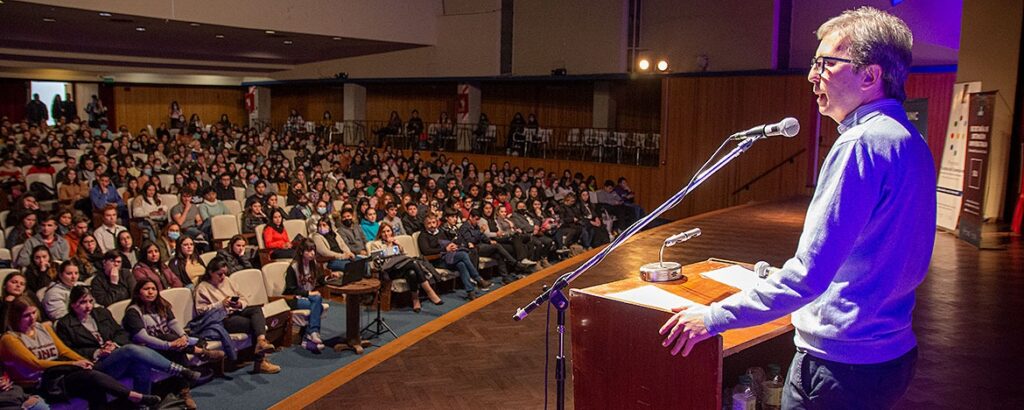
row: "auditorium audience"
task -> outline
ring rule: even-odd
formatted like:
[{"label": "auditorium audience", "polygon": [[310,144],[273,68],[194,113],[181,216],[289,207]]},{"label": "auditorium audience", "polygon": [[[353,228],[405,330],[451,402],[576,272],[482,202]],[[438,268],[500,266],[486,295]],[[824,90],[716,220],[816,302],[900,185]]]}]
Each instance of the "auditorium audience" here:
[{"label": "auditorium audience", "polygon": [[141,345],[131,343],[127,333],[106,308],[97,305],[88,286],[76,286],[70,290],[69,303],[69,313],[57,321],[54,326],[55,333],[70,349],[91,361],[95,370],[105,373],[116,379],[129,377],[135,390],[145,394],[150,394],[154,370],[181,378],[188,382],[194,382],[199,378],[200,374],[181,365],[172,362],[151,349]]},{"label": "auditorium audience", "polygon": [[[66,346],[49,324],[38,322],[39,310],[31,300],[23,295],[10,303],[6,320],[8,330],[0,340],[0,358],[12,382],[24,388],[36,389],[50,402],[64,401],[68,398],[81,398],[86,400],[91,408],[106,408],[109,395],[126,404],[152,406],[160,402],[160,397],[144,394],[129,389],[110,376],[93,368],[93,363]],[[59,384],[52,381],[59,376],[63,379]]]},{"label": "auditorium audience", "polygon": [[[292,121],[289,131],[250,128],[223,120],[209,133],[196,114],[186,122],[177,103],[178,118],[154,131],[106,130],[106,107],[94,97],[87,110],[93,125],[77,121],[78,131],[65,125],[30,128],[25,122],[0,122],[0,137],[10,149],[0,151],[0,182],[11,206],[6,246],[24,245],[11,262],[22,271],[8,276],[3,288],[5,308],[19,297],[33,298],[38,289],[47,289],[40,306],[55,320],[65,316],[69,294],[78,279],[92,278],[91,291],[80,299],[92,299],[93,310],[130,298],[134,300],[123,325],[134,340],[183,365],[185,352],[210,358],[211,351],[183,343],[185,323],[176,323],[178,331],[166,329],[174,319],[158,292],[171,287],[194,286],[196,319],[250,334],[258,352],[255,370],[271,374],[280,370],[264,357],[273,348],[266,339],[261,308],[250,306],[225,275],[261,266],[254,247],[258,233],[273,258],[290,258],[288,294],[299,296],[289,303],[298,308],[318,306],[316,287],[374,249],[406,262],[386,269],[385,277],[406,279],[414,290],[413,309],[420,311],[419,292],[433,302],[442,302],[433,289],[434,266],[459,273],[459,287],[472,299],[491,287],[490,274],[506,283],[531,272],[535,262],[544,268],[569,255],[570,249],[602,246],[643,214],[625,178],[598,191],[595,177],[569,171],[560,176],[543,169],[513,167],[508,163],[475,164],[463,157],[459,162],[443,153],[404,153],[389,146],[344,146],[326,141],[325,135],[305,132],[305,121]],[[419,148],[443,148],[449,138],[454,141],[455,127],[446,114],[428,128],[415,110],[404,124],[396,111],[378,134],[410,137]],[[47,165],[61,163],[56,208],[41,209],[37,196],[30,193],[18,164],[38,167],[41,158]],[[210,218],[228,213],[227,199],[244,202],[237,235],[226,242],[208,266],[198,256],[210,247]],[[519,113],[507,133],[512,151],[523,152],[522,135],[539,127],[532,113],[525,122]],[[294,242],[284,227],[285,218],[305,221],[310,238]],[[471,132],[474,144],[502,144],[485,138],[491,122],[483,114]],[[418,234],[418,251],[431,262],[408,257],[397,237]],[[318,352],[324,343],[312,320],[303,335],[303,347]],[[177,205],[161,203],[161,194],[178,195]],[[127,201],[116,192],[121,187],[134,197]],[[294,160],[285,159],[286,149],[296,153]],[[129,225],[127,202],[135,218]],[[236,195],[235,188],[245,189],[244,197]],[[115,337],[107,335],[98,346]]]}]

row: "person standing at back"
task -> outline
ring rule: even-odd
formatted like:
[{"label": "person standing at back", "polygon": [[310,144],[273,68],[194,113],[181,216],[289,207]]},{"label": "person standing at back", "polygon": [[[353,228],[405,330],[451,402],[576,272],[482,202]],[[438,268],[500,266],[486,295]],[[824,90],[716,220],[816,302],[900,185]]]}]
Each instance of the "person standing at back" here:
[{"label": "person standing at back", "polygon": [[820,113],[837,121],[840,135],[824,162],[795,256],[787,261],[781,270],[751,289],[707,306],[680,309],[660,330],[672,354],[688,354],[695,344],[725,331],[764,323],[792,312],[796,349],[781,401],[782,408],[891,408],[907,390],[916,368],[918,349],[912,326],[914,292],[927,273],[934,242],[936,214],[936,184],[934,162],[925,140],[909,121],[901,104],[911,61],[912,33],[902,20],[880,10],[864,7],[848,11],[824,23],[816,32],[820,43],[808,74]]}]

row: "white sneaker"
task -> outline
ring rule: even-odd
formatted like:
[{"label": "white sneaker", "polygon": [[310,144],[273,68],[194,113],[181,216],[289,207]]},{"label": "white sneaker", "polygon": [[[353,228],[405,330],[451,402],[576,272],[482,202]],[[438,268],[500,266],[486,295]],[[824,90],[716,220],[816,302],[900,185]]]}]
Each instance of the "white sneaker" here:
[{"label": "white sneaker", "polygon": [[537,264],[537,262],[531,260],[526,258],[523,258],[519,263],[526,266],[532,266]]},{"label": "white sneaker", "polygon": [[323,344],[323,342],[318,332],[313,332],[307,335],[307,337],[312,341],[319,344]]}]

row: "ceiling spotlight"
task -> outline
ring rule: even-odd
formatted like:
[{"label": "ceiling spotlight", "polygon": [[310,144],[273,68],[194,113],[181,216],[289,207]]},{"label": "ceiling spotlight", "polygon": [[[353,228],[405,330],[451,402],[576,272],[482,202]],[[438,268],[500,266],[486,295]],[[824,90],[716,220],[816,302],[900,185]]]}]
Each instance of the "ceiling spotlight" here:
[{"label": "ceiling spotlight", "polygon": [[56,22],[56,19],[48,17],[44,18],[41,20],[48,23]]},{"label": "ceiling spotlight", "polygon": [[141,32],[145,32],[146,30],[146,28],[141,26],[139,26],[135,28],[136,31]]},{"label": "ceiling spotlight", "polygon": [[343,40],[342,39],[342,37],[332,37],[332,40],[337,41]]},{"label": "ceiling spotlight", "polygon": [[638,62],[638,68],[642,71],[646,71],[650,69],[650,62],[648,59],[644,58]]},{"label": "ceiling spotlight", "polygon": [[214,36],[217,37],[215,38],[221,39],[225,38],[225,35],[221,34],[218,34]]},{"label": "ceiling spotlight", "polygon": [[276,31],[272,30],[265,30],[265,34],[276,34]]},{"label": "ceiling spotlight", "polygon": [[665,60],[659,60],[656,66],[657,70],[661,72],[664,72],[668,70],[669,66],[668,62]]},{"label": "ceiling spotlight", "polygon": [[200,25],[202,24],[193,22],[189,24],[192,27],[197,27],[202,26]]},{"label": "ceiling spotlight", "polygon": [[102,17],[111,17],[111,13],[105,12],[101,12],[98,14]]},{"label": "ceiling spotlight", "polygon": [[293,41],[291,40],[285,40],[284,39],[283,44],[288,45],[292,45],[293,43]]}]

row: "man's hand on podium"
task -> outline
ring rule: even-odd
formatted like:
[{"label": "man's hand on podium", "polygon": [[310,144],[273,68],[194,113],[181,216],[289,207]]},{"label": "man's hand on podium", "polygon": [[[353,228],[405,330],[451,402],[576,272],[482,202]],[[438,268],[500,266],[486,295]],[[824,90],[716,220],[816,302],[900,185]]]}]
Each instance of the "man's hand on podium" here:
[{"label": "man's hand on podium", "polygon": [[662,336],[668,334],[663,342],[663,347],[671,347],[671,354],[676,355],[682,352],[683,356],[687,356],[696,344],[713,336],[707,329],[703,320],[704,314],[707,310],[707,306],[700,305],[698,306],[672,308],[672,312],[676,312],[661,328],[659,332]]}]

